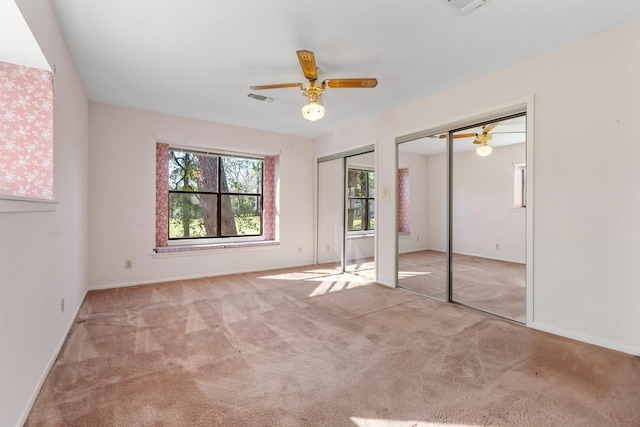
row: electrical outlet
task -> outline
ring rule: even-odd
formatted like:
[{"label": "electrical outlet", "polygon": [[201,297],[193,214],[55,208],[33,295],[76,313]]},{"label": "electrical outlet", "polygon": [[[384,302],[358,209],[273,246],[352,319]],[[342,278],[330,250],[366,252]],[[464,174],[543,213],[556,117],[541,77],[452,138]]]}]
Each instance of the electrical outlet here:
[{"label": "electrical outlet", "polygon": [[64,313],[65,307],[65,301],[63,297],[61,300],[61,313]]},{"label": "electrical outlet", "polygon": [[302,252],[302,247],[298,247],[298,253],[301,254]]},{"label": "electrical outlet", "polygon": [[330,251],[331,247],[330,249],[330,245],[327,245],[326,247],[326,251]]},{"label": "electrical outlet", "polygon": [[496,249],[500,249],[500,244],[498,243],[496,243]]},{"label": "electrical outlet", "polygon": [[125,269],[131,269],[132,267],[132,261],[130,260],[126,260],[125,263]]}]

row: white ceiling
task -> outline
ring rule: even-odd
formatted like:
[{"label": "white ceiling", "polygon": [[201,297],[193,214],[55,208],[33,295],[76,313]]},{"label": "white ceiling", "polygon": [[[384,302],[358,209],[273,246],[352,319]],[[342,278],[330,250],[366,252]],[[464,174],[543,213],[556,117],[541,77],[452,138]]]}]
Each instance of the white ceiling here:
[{"label": "white ceiling", "polygon": [[[317,137],[446,89],[640,18],[640,0],[492,0],[466,17],[458,16],[445,0],[268,0],[51,0],[90,100],[169,114],[309,137]],[[247,97],[251,85],[305,82],[295,52],[300,49],[314,50],[321,80],[328,78],[375,77],[380,81],[376,89],[329,89],[323,98],[327,113],[321,121],[310,122],[302,118],[300,110],[306,101],[295,88],[267,90],[258,93],[275,98],[275,102],[261,102]]]}]

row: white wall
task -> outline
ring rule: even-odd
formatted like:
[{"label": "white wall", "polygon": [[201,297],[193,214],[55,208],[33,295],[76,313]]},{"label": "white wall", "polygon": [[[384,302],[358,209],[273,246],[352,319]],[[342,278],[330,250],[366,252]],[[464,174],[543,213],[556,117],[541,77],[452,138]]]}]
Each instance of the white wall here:
[{"label": "white wall", "polygon": [[343,169],[344,160],[341,158],[323,162],[318,164],[318,214],[317,225],[318,229],[317,242],[317,257],[318,263],[340,263],[342,258],[341,254],[343,222],[344,222],[343,205],[344,186]]},{"label": "white wall", "polygon": [[428,248],[434,250],[443,252],[447,252],[447,233],[448,229],[447,218],[447,158],[445,153],[441,153],[428,156],[427,163],[427,180],[428,202]]},{"label": "white wall", "polygon": [[534,200],[529,200],[534,220],[533,231],[533,307],[531,326],[563,335],[640,355],[639,317],[640,286],[636,285],[640,272],[637,256],[640,251],[640,193],[636,190],[640,177],[640,145],[633,140],[640,111],[639,56],[640,22],[636,22],[571,46],[503,70],[323,137],[316,141],[317,153],[336,151],[354,141],[377,140],[377,168],[378,192],[386,186],[392,193],[390,201],[378,203],[378,281],[391,286],[395,285],[395,161],[395,137],[435,126],[531,95],[535,97],[533,140],[535,167],[533,174]]},{"label": "white wall", "polygon": [[[308,139],[207,122],[193,120],[90,102],[89,197],[89,288],[109,287],[168,280],[309,264],[313,262],[313,168],[312,142]],[[221,249],[206,252],[156,255],[152,252],[155,245],[155,146],[157,141],[207,148],[280,155],[279,172],[279,226],[280,246],[259,248]],[[131,260],[133,269],[125,269],[125,260]]]},{"label": "white wall", "polygon": [[[87,174],[88,116],[87,99],[61,35],[49,0],[18,0],[17,3],[50,64],[56,67],[54,82],[54,197],[59,202],[54,212],[0,213],[0,332],[0,426],[22,425],[44,378],[62,343],[86,292],[87,267]],[[61,298],[65,298],[65,312],[61,312]]]},{"label": "white wall", "polygon": [[[453,252],[518,263],[525,263],[525,213],[523,209],[513,209],[514,193],[513,177],[515,164],[525,163],[525,143],[501,147],[496,147],[490,156],[481,159],[473,150],[454,154],[453,175]],[[413,153],[399,152],[398,167],[410,167],[411,234],[407,236],[400,234],[398,242],[400,253],[426,249],[446,251],[447,219],[446,203],[447,183],[446,154],[421,155]]]},{"label": "white wall", "polygon": [[452,209],[453,252],[518,263],[525,263],[525,213],[523,209],[513,209],[514,197],[514,168],[516,164],[524,163],[526,155],[524,143],[495,148],[489,157],[480,158],[474,151],[455,153],[453,158]]},{"label": "white wall", "polygon": [[430,207],[430,188],[431,184],[429,175],[430,169],[428,165],[429,156],[415,153],[398,152],[398,168],[409,168],[409,174],[410,234],[402,234],[398,236],[398,245],[399,253],[403,253],[416,251],[430,249],[430,242],[429,223],[432,214],[429,209]]}]

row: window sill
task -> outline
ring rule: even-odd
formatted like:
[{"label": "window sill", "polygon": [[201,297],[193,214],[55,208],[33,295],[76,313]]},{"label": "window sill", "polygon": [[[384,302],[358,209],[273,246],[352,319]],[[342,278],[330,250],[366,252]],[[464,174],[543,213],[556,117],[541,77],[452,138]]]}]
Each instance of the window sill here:
[{"label": "window sill", "polygon": [[366,233],[348,234],[347,236],[347,240],[365,239],[369,238],[373,238],[375,237],[375,233],[371,232],[373,233]]},{"label": "window sill", "polygon": [[169,246],[155,247],[153,256],[154,258],[165,257],[189,255],[203,255],[217,252],[224,249],[226,254],[228,249],[229,250],[235,249],[242,250],[269,248],[279,247],[280,243],[272,240],[270,241],[233,242],[210,244],[175,245]]},{"label": "window sill", "polygon": [[56,210],[58,202],[53,200],[37,199],[13,196],[1,195],[0,198],[0,213],[13,213],[36,212],[52,212]]}]

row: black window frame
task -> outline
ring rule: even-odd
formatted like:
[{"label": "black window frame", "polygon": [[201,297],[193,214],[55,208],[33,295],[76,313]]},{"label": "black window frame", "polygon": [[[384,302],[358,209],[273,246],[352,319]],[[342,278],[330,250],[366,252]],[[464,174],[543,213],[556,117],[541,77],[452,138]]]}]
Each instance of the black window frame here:
[{"label": "black window frame", "polygon": [[[200,195],[216,195],[216,234],[204,236],[191,236],[171,237],[171,211],[167,218],[168,241],[194,240],[217,239],[264,237],[264,158],[249,155],[233,154],[218,152],[202,151],[195,149],[191,149],[169,146],[169,162],[171,162],[171,152],[178,152],[217,157],[218,165],[216,172],[217,174],[217,187],[216,191],[185,190],[172,190],[170,181],[168,184],[168,205],[170,210],[172,194],[191,194],[197,197]],[[222,203],[223,196],[235,196],[258,197],[259,215],[259,234],[246,234],[226,235],[222,233],[222,218],[223,214]],[[257,161],[260,161],[260,186],[258,193],[227,191],[221,191],[222,173],[223,168],[219,166],[222,162],[224,158],[232,158]]]}]

